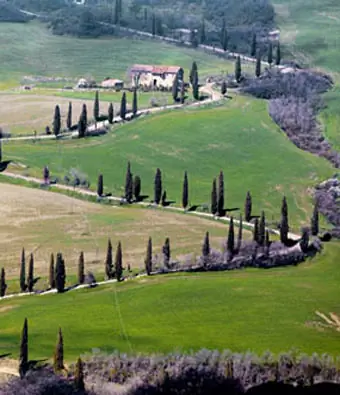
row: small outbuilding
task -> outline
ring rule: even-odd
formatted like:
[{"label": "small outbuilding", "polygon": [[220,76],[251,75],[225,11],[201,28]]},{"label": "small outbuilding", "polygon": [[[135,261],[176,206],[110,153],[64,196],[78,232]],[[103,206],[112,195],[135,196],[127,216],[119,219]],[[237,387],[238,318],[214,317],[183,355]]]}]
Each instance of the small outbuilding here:
[{"label": "small outbuilding", "polygon": [[101,83],[101,87],[107,89],[122,90],[124,87],[124,83],[122,80],[116,79],[106,79]]},{"label": "small outbuilding", "polygon": [[96,82],[94,80],[84,79],[86,78],[81,78],[76,85],[76,88],[92,88],[96,87]]}]

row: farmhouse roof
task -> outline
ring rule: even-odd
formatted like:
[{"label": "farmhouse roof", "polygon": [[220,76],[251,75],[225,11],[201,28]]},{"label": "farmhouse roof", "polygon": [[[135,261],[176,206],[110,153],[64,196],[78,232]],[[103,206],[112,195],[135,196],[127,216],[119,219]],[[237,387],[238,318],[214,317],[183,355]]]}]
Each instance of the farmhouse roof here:
[{"label": "farmhouse roof", "polygon": [[115,84],[123,83],[123,81],[118,79],[107,79],[101,82],[103,83],[100,84],[104,85]]},{"label": "farmhouse roof", "polygon": [[172,66],[152,65],[144,65],[136,64],[131,67],[130,72],[133,73],[140,72],[144,72],[156,74],[161,74],[165,73],[174,74],[179,73],[177,72],[181,70],[181,67],[177,66]]}]

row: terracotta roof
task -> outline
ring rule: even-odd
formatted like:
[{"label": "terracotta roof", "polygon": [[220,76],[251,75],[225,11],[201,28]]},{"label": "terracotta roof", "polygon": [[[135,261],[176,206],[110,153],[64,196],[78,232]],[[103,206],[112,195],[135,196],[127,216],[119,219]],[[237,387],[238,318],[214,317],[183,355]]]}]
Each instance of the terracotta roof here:
[{"label": "terracotta roof", "polygon": [[171,73],[175,74],[182,68],[178,66],[172,66],[152,65],[140,65],[136,64],[131,67],[130,72],[134,73],[137,72],[148,72],[156,74]]}]

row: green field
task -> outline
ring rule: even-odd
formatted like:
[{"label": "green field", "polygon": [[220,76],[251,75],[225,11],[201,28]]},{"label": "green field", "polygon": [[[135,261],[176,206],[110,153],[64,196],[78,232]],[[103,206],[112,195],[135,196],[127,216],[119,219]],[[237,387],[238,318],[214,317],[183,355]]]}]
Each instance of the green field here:
[{"label": "green field", "polygon": [[133,173],[142,176],[142,192],[153,198],[153,180],[156,168],[160,167],[163,172],[163,186],[167,191],[168,199],[173,200],[180,204],[183,175],[184,171],[188,171],[190,187],[190,204],[210,203],[212,178],[217,176],[220,170],[224,170],[226,189],[226,208],[242,208],[247,190],[252,191],[255,212],[259,214],[262,209],[266,211],[268,221],[278,220],[282,195],[287,195],[292,221],[298,231],[300,225],[308,223],[312,206],[308,191],[311,186],[333,174],[334,170],[326,161],[296,148],[274,124],[268,114],[265,102],[247,97],[235,96],[223,106],[198,110],[191,109],[173,111],[151,116],[114,129],[113,132],[99,139],[40,142],[10,142],[3,147],[5,157],[29,166],[25,173],[41,177],[41,172],[44,165],[49,165],[52,175],[62,176],[72,167],[77,168],[88,175],[93,188],[96,188],[96,181],[99,173],[103,174],[107,190],[117,195],[122,195],[127,160],[131,161]]},{"label": "green field", "polygon": [[29,336],[30,358],[50,358],[53,353],[58,327],[62,327],[64,336],[65,358],[70,361],[79,355],[97,349],[104,351],[118,350],[129,352],[164,352],[205,348],[214,349],[230,349],[234,351],[253,351],[260,353],[268,350],[277,353],[294,348],[309,354],[316,353],[340,354],[339,333],[334,330],[315,325],[320,319],[315,315],[316,310],[326,314],[330,312],[339,313],[339,290],[340,272],[338,268],[340,244],[330,243],[326,247],[321,257],[296,267],[271,270],[249,270],[191,275],[156,276],[152,278],[135,280],[120,284],[72,292],[61,295],[39,296],[0,301],[1,323],[0,348],[2,353],[12,353],[12,358],[18,355],[20,333],[25,316],[29,321]]},{"label": "green field", "polygon": [[127,79],[127,71],[130,66],[135,63],[179,65],[185,69],[186,77],[193,61],[198,63],[199,71],[202,78],[210,74],[218,74],[222,72],[232,71],[234,67],[233,63],[225,61],[217,57],[213,57],[194,49],[178,47],[156,41],[135,40],[122,38],[79,39],[65,36],[54,36],[42,25],[35,22],[24,24],[18,24],[4,23],[0,24],[0,87],[4,88],[18,84],[23,76],[32,75],[77,78],[91,76],[99,82],[107,77]]}]

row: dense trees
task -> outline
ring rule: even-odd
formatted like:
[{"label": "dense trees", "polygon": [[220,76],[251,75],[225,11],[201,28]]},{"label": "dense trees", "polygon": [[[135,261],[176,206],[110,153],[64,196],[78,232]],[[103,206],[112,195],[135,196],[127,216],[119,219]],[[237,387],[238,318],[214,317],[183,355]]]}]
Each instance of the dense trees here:
[{"label": "dense trees", "polygon": [[113,270],[113,265],[112,250],[112,246],[111,241],[109,238],[108,242],[106,258],[105,263],[105,279],[107,280],[112,279],[114,275]]},{"label": "dense trees", "polygon": [[61,128],[61,118],[60,109],[59,105],[56,105],[54,114],[53,125],[53,132],[56,137],[60,134]]},{"label": "dense trees", "polygon": [[111,124],[113,124],[114,114],[114,108],[112,103],[110,103],[108,109],[108,122]]},{"label": "dense trees", "polygon": [[248,191],[246,196],[245,205],[245,218],[246,222],[250,222],[252,215],[252,198],[250,192],[251,191]]},{"label": "dense trees", "polygon": [[28,292],[33,292],[34,282],[34,258],[32,253],[31,252],[30,256],[28,272],[27,285]]},{"label": "dense trees", "polygon": [[21,336],[20,350],[19,361],[19,370],[20,378],[23,378],[28,370],[28,325],[27,318],[25,318]]},{"label": "dense trees", "polygon": [[151,236],[148,241],[146,254],[145,263],[145,267],[147,275],[151,275],[152,269],[152,241]]},{"label": "dense trees", "polygon": [[63,337],[61,328],[59,328],[57,339],[56,348],[55,348],[53,365],[55,373],[59,372],[64,369],[64,350]]},{"label": "dense trees", "polygon": [[185,170],[183,183],[182,196],[182,206],[185,210],[187,208],[188,204],[188,198],[189,194],[188,187],[188,180],[187,173]]},{"label": "dense trees", "polygon": [[162,194],[162,179],[161,170],[158,168],[157,168],[155,176],[154,187],[154,203],[159,204],[161,200]]},{"label": "dense trees", "polygon": [[70,130],[72,126],[72,102],[69,102],[68,109],[66,124],[68,130]]},{"label": "dense trees", "polygon": [[127,105],[126,98],[126,94],[127,93],[123,92],[121,100],[120,111],[120,116],[123,121],[126,119]]},{"label": "dense trees", "polygon": [[241,60],[240,56],[237,56],[235,63],[235,79],[238,84],[241,80],[242,71],[241,66]]},{"label": "dense trees", "polygon": [[98,89],[95,93],[95,95],[93,111],[94,120],[97,121],[98,121],[100,113],[99,96],[99,94]]},{"label": "dense trees", "polygon": [[122,280],[123,269],[123,265],[122,258],[123,260],[122,253],[122,248],[121,243],[119,240],[116,252],[115,263],[115,272],[116,278],[118,282]]},{"label": "dense trees", "polygon": [[85,264],[84,255],[83,251],[81,251],[79,256],[78,267],[78,284],[84,284],[85,278]]},{"label": "dense trees", "polygon": [[49,284],[50,288],[54,289],[56,285],[55,280],[55,271],[54,260],[54,256],[52,252],[50,258],[49,275]]},{"label": "dense trees", "polygon": [[222,171],[220,171],[219,178],[218,198],[217,205],[217,212],[219,216],[223,216],[224,214],[224,176]]},{"label": "dense trees", "polygon": [[56,264],[56,273],[55,277],[57,292],[59,293],[63,293],[65,289],[66,275],[65,267],[65,263],[61,253],[57,253]]},{"label": "dense trees", "polygon": [[101,173],[98,177],[97,190],[97,194],[100,198],[103,194],[103,176]]},{"label": "dense trees", "polygon": [[4,297],[6,293],[7,286],[5,276],[5,270],[6,269],[2,268],[0,274],[0,297]]},{"label": "dense trees", "polygon": [[286,244],[288,240],[289,225],[288,222],[288,207],[286,199],[286,198],[284,195],[282,202],[281,213],[280,232],[280,239],[283,244]]},{"label": "dense trees", "polygon": [[125,198],[128,203],[131,203],[133,200],[133,176],[131,172],[131,166],[130,162],[128,162],[126,174],[125,185]]},{"label": "dense trees", "polygon": [[20,288],[21,292],[25,292],[27,287],[26,282],[26,272],[25,255],[25,251],[23,247],[21,255],[20,275]]}]

